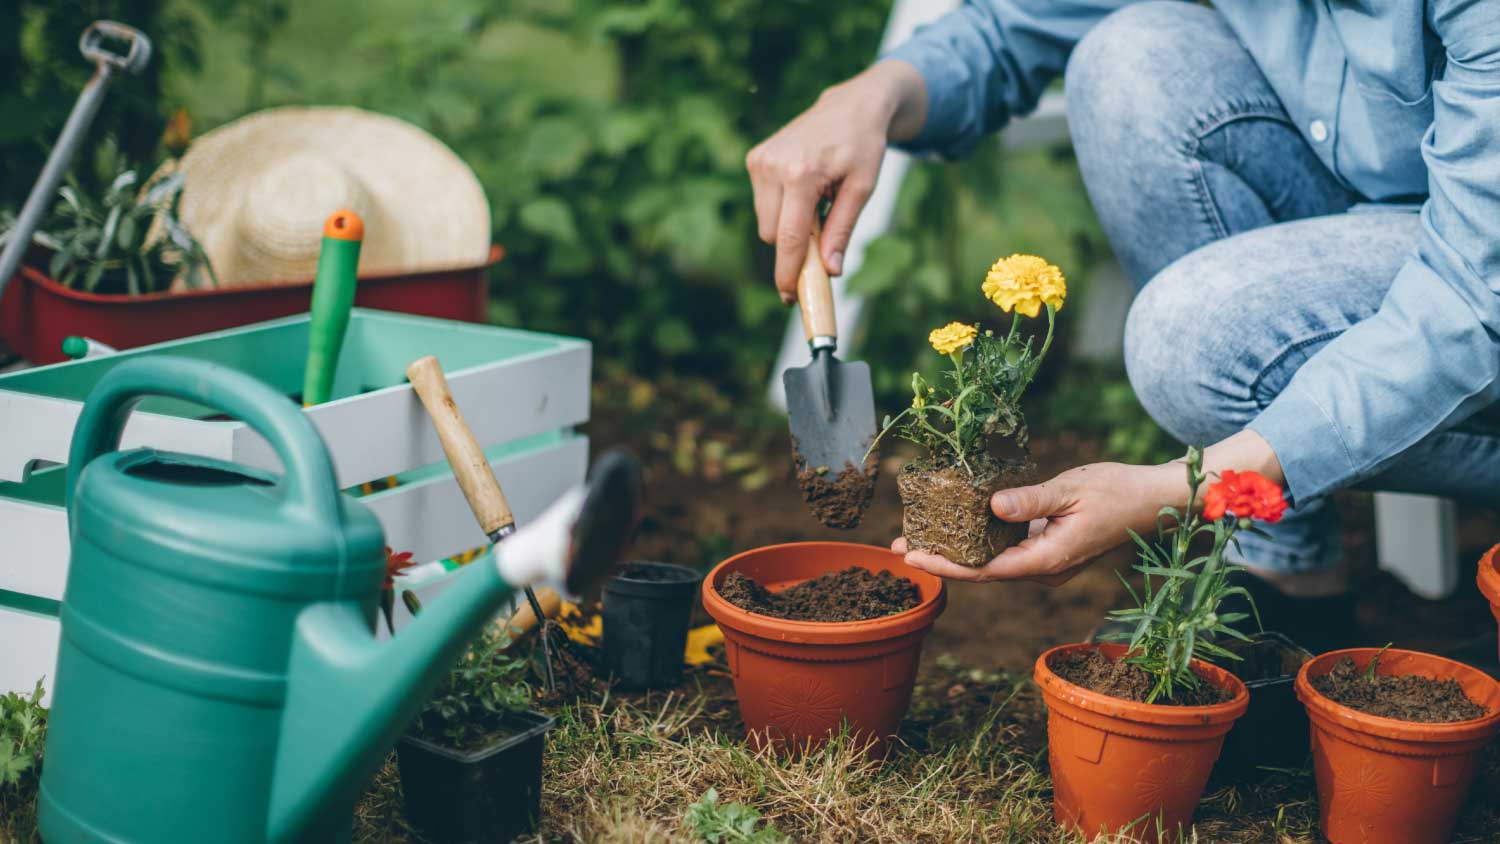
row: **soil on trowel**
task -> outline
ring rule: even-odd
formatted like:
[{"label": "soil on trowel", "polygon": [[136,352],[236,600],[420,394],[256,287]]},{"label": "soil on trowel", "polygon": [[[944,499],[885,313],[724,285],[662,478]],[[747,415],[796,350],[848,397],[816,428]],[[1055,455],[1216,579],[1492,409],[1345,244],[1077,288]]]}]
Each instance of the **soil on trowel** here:
[{"label": "soil on trowel", "polygon": [[953,562],[974,567],[983,566],[1004,550],[1027,536],[1028,524],[1006,522],[993,516],[989,499],[999,490],[1032,484],[1036,477],[1036,467],[1027,460],[999,460],[987,454],[971,460],[973,473],[961,465],[926,458],[908,463],[898,474],[898,487],[903,504],[903,534],[910,549],[938,554]]},{"label": "soil on trowel", "polygon": [[1440,680],[1414,675],[1378,675],[1371,679],[1358,669],[1350,657],[1339,659],[1328,674],[1312,678],[1310,682],[1314,689],[1335,702],[1367,714],[1413,722],[1442,723],[1471,720],[1488,714],[1486,708],[1468,698],[1459,682],[1450,678]]},{"label": "soil on trowel", "polygon": [[[1098,650],[1069,653],[1050,666],[1053,672],[1066,681],[1093,691],[1134,702],[1146,702],[1153,687],[1153,678],[1140,666],[1123,661],[1112,661]],[[1196,688],[1180,688],[1173,699],[1158,698],[1153,704],[1184,706],[1201,706],[1221,703],[1232,698],[1229,693],[1207,682],[1200,682]]]},{"label": "soil on trowel", "polygon": [[903,612],[920,604],[920,590],[913,581],[886,571],[875,573],[861,567],[851,567],[842,571],[830,573],[773,593],[754,580],[738,572],[730,573],[717,590],[726,600],[746,611],[788,620],[830,622],[862,621]]},{"label": "soil on trowel", "polygon": [[858,526],[873,496],[878,473],[878,459],[874,453],[867,454],[862,467],[847,461],[835,475],[831,466],[809,466],[798,450],[794,439],[792,448],[797,481],[809,509],[820,522],[829,527],[839,529],[852,529]]}]

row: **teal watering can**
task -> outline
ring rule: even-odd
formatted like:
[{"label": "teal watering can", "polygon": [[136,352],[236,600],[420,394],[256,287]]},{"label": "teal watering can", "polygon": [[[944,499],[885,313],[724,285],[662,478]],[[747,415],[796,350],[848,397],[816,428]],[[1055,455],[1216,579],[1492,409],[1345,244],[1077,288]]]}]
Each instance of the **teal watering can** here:
[{"label": "teal watering can", "polygon": [[[443,596],[389,641],[377,642],[373,631],[384,574],[384,537],[375,515],[339,491],[330,459],[311,422],[288,398],[248,375],[202,362],[164,357],[124,362],[99,381],[78,419],[67,468],[72,557],[61,617],[62,633],[39,804],[40,829],[47,844],[184,844],[349,841],[354,804],[369,777],[464,647],[521,584],[551,580],[577,592],[615,560],[634,514],[635,477],[620,481],[608,495],[595,490],[576,490],[497,549],[493,559],[467,566]],[[124,423],[135,404],[148,395],[182,399],[243,420],[269,441],[285,470],[278,476],[240,465],[153,449],[116,450]],[[615,498],[614,513],[600,517],[596,503]]]}]

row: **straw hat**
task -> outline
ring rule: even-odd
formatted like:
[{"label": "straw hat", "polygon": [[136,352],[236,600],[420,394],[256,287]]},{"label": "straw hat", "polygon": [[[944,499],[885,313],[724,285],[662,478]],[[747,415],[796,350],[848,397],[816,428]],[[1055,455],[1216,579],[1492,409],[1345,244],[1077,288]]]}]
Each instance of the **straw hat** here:
[{"label": "straw hat", "polygon": [[360,272],[392,272],[482,264],[488,256],[491,222],[488,203],[473,171],[444,144],[415,126],[395,118],[349,107],[288,107],[261,111],[217,128],[194,141],[179,164],[186,174],[179,213],[181,222],[198,238],[224,287],[310,278],[315,274],[324,218],[337,209],[350,208],[363,218],[366,230],[359,263]]}]

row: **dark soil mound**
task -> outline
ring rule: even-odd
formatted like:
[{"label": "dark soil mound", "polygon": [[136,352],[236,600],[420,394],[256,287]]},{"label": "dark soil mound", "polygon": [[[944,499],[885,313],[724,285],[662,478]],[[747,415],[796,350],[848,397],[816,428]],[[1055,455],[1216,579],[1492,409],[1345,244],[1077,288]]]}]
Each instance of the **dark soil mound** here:
[{"label": "dark soil mound", "polygon": [[728,575],[718,590],[726,600],[746,611],[788,620],[832,622],[861,621],[899,613],[917,606],[920,602],[920,591],[914,582],[886,571],[875,573],[861,567],[851,567],[842,571],[826,574],[774,594],[754,580],[736,572]]},{"label": "dark soil mound", "polygon": [[848,462],[835,477],[828,466],[809,467],[797,451],[794,444],[793,452],[797,481],[809,509],[820,522],[831,528],[850,529],[858,526],[873,496],[878,473],[878,460],[874,454],[867,455],[863,468]]},{"label": "dark soil mound", "polygon": [[[1050,666],[1059,677],[1081,687],[1107,695],[1135,702],[1145,702],[1154,685],[1152,676],[1139,666],[1122,661],[1111,661],[1099,650],[1069,653]],[[1174,699],[1157,699],[1154,704],[1184,706],[1205,706],[1224,702],[1232,698],[1229,693],[1207,682],[1202,682],[1195,688],[1179,689]]]},{"label": "dark soil mound", "polygon": [[1452,679],[1439,680],[1415,675],[1390,676],[1378,674],[1371,680],[1357,669],[1352,659],[1345,657],[1337,662],[1329,673],[1309,680],[1313,688],[1333,701],[1371,715],[1415,722],[1442,723],[1470,720],[1487,715],[1487,709],[1469,699],[1458,682]]}]

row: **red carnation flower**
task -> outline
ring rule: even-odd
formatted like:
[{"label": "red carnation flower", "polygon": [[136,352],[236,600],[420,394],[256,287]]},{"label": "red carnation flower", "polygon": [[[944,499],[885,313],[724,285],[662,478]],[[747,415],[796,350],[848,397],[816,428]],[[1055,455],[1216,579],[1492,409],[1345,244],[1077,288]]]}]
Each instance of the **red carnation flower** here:
[{"label": "red carnation flower", "polygon": [[391,547],[385,546],[386,558],[386,573],[383,588],[389,590],[394,588],[394,578],[416,565],[412,562],[413,552],[395,553]]},{"label": "red carnation flower", "polygon": [[1254,471],[1240,472],[1225,470],[1221,476],[1221,480],[1208,488],[1204,495],[1203,516],[1210,520],[1218,520],[1228,512],[1239,518],[1251,518],[1270,523],[1278,522],[1287,508],[1282,488],[1262,475]]}]

